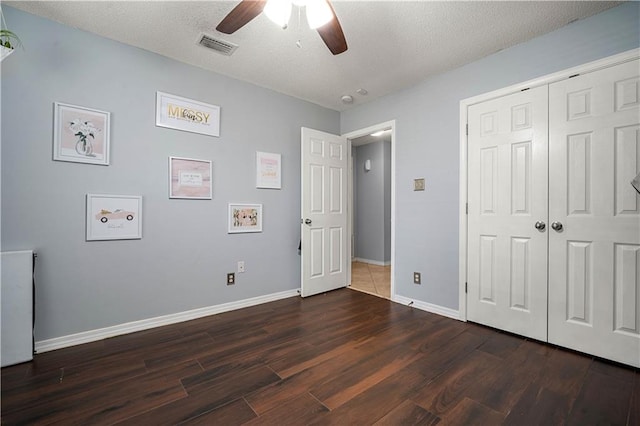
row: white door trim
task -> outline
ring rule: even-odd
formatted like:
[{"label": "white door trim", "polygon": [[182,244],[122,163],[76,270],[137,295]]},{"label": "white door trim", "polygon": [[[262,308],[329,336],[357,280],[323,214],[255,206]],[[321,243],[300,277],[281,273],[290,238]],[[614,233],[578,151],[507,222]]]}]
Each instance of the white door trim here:
[{"label": "white door trim", "polygon": [[633,49],[628,51],[564,70],[521,83],[462,100],[460,104],[460,148],[459,229],[459,318],[467,322],[467,309],[465,287],[467,280],[467,216],[466,212],[467,196],[467,136],[466,132],[467,122],[467,109],[471,105],[542,85],[546,85],[569,78],[576,75],[591,72],[633,60],[640,56],[640,49]]},{"label": "white door trim", "polygon": [[[396,301],[395,283],[394,274],[396,262],[395,261],[395,227],[396,223],[395,218],[396,197],[395,195],[396,139],[395,119],[389,121],[377,124],[361,129],[349,132],[340,136],[348,138],[347,139],[349,153],[351,153],[351,140],[360,137],[368,135],[378,130],[385,128],[391,128],[391,268],[390,291],[390,297],[392,301]],[[352,234],[353,216],[353,194],[351,191],[348,196],[349,214],[348,224],[347,224],[349,236]],[[347,279],[349,284],[351,283],[351,260],[352,245],[351,236],[348,240],[348,247],[347,251],[348,261]],[[349,167],[349,183],[353,178],[353,172],[352,167]]]}]

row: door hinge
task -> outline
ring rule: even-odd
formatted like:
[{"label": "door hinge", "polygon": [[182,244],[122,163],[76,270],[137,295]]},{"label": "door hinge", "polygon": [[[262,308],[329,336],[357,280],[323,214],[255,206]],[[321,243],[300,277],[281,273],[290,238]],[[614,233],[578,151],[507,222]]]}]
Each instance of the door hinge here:
[{"label": "door hinge", "polygon": [[469,133],[469,126],[467,122],[466,127],[466,134],[468,137]]},{"label": "door hinge", "polygon": [[469,283],[465,282],[465,294],[469,293],[468,292],[468,284]]},{"label": "door hinge", "polygon": [[468,209],[469,211],[468,207],[468,203],[466,203],[466,207],[465,209],[467,216],[468,214]]}]

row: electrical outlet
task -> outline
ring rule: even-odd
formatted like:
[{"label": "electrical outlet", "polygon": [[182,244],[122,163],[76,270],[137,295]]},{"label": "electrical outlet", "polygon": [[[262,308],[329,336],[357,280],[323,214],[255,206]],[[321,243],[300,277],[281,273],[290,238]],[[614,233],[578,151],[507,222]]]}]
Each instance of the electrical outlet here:
[{"label": "electrical outlet", "polygon": [[414,284],[416,284],[420,285],[421,283],[421,273],[419,272],[414,272],[413,275],[413,280]]},{"label": "electrical outlet", "polygon": [[237,272],[240,273],[244,273],[245,271],[245,262],[243,261],[238,261],[237,264]]},{"label": "electrical outlet", "polygon": [[425,189],[425,179],[423,178],[417,178],[419,179],[414,179],[414,191],[424,191]]},{"label": "electrical outlet", "polygon": [[227,285],[234,285],[235,283],[235,273],[227,273]]}]

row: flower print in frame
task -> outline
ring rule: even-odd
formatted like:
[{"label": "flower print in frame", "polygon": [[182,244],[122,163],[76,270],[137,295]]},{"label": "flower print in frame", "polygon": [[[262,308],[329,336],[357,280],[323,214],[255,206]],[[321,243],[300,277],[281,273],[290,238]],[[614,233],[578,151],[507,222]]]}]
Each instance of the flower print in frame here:
[{"label": "flower print in frame", "polygon": [[110,112],[56,102],[54,106],[54,136],[53,159],[59,161],[77,162],[101,165],[109,165],[110,119]]},{"label": "flower print in frame", "polygon": [[241,204],[229,203],[228,224],[228,233],[239,233],[262,232],[262,204]]}]

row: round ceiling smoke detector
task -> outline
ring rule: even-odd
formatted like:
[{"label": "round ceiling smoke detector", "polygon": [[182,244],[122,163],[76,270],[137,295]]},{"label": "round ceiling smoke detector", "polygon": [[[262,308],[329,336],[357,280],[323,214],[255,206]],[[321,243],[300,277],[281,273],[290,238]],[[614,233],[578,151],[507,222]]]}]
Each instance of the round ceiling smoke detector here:
[{"label": "round ceiling smoke detector", "polygon": [[352,104],[353,102],[353,97],[349,95],[345,95],[341,97],[342,102],[345,104]]}]

